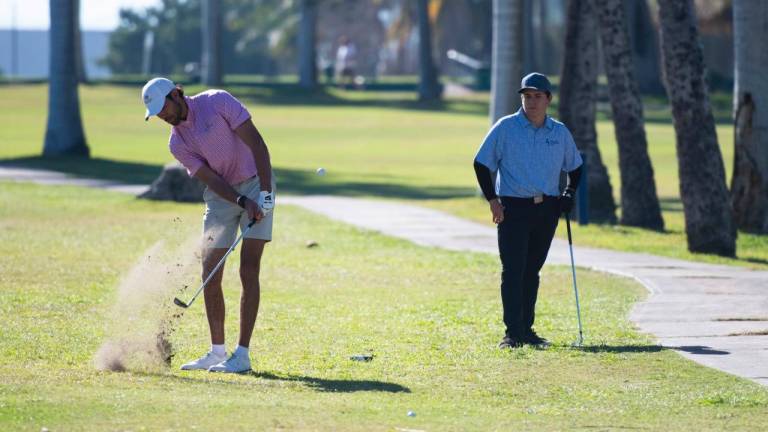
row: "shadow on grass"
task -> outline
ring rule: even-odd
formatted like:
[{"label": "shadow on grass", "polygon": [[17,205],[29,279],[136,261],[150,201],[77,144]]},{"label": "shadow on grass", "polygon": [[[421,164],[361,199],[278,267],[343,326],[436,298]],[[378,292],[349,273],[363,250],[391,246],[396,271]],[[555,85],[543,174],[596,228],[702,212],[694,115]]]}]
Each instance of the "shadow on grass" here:
[{"label": "shadow on grass", "polygon": [[[313,172],[305,170],[274,168],[278,183],[278,189],[280,193],[303,195],[373,196],[391,198],[424,199],[447,199],[474,195],[474,189],[470,187],[421,187],[389,182],[381,176],[376,176],[376,181],[360,181],[346,182],[318,181],[317,175]],[[162,170],[162,165],[130,162],[94,158],[90,159],[73,157],[59,158],[25,157],[20,158],[0,160],[0,166],[50,170],[81,177],[120,182],[128,184],[150,184],[158,177]]]},{"label": "shadow on grass", "polygon": [[580,348],[582,351],[596,353],[651,353],[669,350],[684,351],[692,354],[703,355],[727,355],[731,352],[712,349],[707,346],[671,346],[649,345],[621,345],[617,346],[605,345],[593,345]]},{"label": "shadow on grass", "polygon": [[303,383],[309,387],[322,392],[359,392],[364,391],[394,393],[411,393],[410,389],[398,384],[379,381],[367,380],[348,380],[326,379],[297,375],[280,375],[268,372],[251,372],[251,376],[264,379],[297,382]]},{"label": "shadow on grass", "polygon": [[[372,380],[351,380],[318,378],[309,376],[285,374],[277,374],[270,372],[261,372],[251,371],[238,376],[278,381],[294,382],[303,384],[310,388],[320,392],[337,392],[342,393],[365,392],[406,393],[412,393],[409,388],[398,384]],[[166,372],[135,371],[107,373],[128,373],[132,375],[155,378],[168,379],[189,383],[204,384],[213,383],[249,387],[254,383],[241,380],[237,381],[222,381],[215,378],[224,377],[229,374],[220,374],[204,373],[197,376],[181,376]]]},{"label": "shadow on grass", "polygon": [[748,257],[740,257],[742,256],[738,257],[738,260],[756,264],[764,265],[768,265],[768,261],[767,259]]},{"label": "shadow on grass", "polygon": [[95,158],[63,157],[53,158],[36,156],[38,157],[26,157],[0,160],[0,166],[47,170],[55,171],[79,177],[108,180],[130,184],[149,184],[156,179],[162,170],[162,165],[120,161]]},{"label": "shadow on grass", "polygon": [[593,353],[651,353],[663,351],[668,348],[657,345],[588,345],[579,348],[581,351]]},{"label": "shadow on grass", "polygon": [[616,346],[606,345],[593,345],[579,348],[583,351],[594,353],[653,353],[668,350],[684,351],[692,354],[703,355],[727,355],[731,352],[713,349],[707,346],[671,346],[649,345],[620,345]]}]

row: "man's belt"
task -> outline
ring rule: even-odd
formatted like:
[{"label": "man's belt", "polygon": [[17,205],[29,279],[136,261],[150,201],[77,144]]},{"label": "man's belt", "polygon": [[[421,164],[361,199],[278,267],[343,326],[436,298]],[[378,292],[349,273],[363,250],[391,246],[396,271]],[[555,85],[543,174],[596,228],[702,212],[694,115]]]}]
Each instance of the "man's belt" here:
[{"label": "man's belt", "polygon": [[502,201],[509,201],[513,203],[520,203],[529,204],[531,203],[537,205],[547,201],[555,200],[557,197],[540,194],[532,197],[515,197],[503,196],[501,197]]}]

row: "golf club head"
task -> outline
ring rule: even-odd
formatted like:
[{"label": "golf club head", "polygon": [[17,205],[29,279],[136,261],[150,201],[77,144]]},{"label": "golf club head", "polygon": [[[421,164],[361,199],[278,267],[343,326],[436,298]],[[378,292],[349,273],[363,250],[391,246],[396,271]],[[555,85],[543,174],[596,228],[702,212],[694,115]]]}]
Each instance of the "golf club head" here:
[{"label": "golf club head", "polygon": [[571,346],[575,348],[581,348],[583,345],[583,337],[580,335],[578,338]]},{"label": "golf club head", "polygon": [[188,308],[188,304],[185,303],[178,298],[174,298],[174,304],[175,304],[180,307],[184,308]]}]

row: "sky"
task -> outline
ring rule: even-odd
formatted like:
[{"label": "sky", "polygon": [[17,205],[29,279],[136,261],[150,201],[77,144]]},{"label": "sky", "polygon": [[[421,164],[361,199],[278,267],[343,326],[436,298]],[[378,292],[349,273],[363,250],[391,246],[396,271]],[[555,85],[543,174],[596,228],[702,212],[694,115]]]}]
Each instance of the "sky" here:
[{"label": "sky", "polygon": [[[148,7],[158,5],[161,0],[81,0],[81,29],[86,30],[114,30],[118,24],[118,14],[120,9],[125,7],[142,10]],[[16,29],[49,29],[49,0],[0,0],[0,29],[10,29],[13,25],[13,12],[15,8],[16,22]]]}]

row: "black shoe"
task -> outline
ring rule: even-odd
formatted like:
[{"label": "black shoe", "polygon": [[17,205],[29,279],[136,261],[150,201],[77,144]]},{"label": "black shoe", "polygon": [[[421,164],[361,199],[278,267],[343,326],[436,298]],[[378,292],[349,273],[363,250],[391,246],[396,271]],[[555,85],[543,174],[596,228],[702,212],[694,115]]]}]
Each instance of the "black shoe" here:
[{"label": "black shoe", "polygon": [[523,346],[523,342],[519,338],[506,335],[501,341],[498,346],[501,349],[509,349],[518,348]]},{"label": "black shoe", "polygon": [[525,331],[521,340],[524,344],[528,344],[540,348],[545,348],[550,346],[552,344],[547,340],[539,336],[532,329],[528,329],[530,330]]}]

